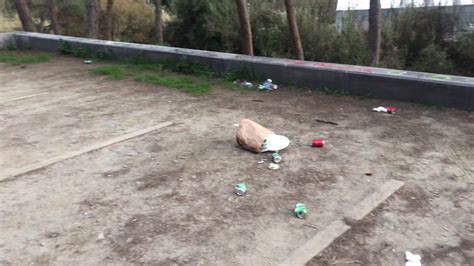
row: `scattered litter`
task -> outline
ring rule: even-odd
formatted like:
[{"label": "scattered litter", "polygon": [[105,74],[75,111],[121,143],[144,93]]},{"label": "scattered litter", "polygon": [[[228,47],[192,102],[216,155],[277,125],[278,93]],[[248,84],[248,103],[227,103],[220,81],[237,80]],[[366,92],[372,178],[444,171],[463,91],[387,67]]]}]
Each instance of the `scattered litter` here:
[{"label": "scattered litter", "polygon": [[282,158],[280,154],[278,152],[274,152],[272,155],[272,161],[277,164],[281,162]]},{"label": "scattered litter", "polygon": [[269,165],[269,169],[276,170],[280,168],[280,165],[274,163],[270,163]]},{"label": "scattered litter", "polygon": [[98,236],[98,240],[102,240],[106,238],[105,237],[104,233],[99,233]]},{"label": "scattered litter", "polygon": [[233,124],[234,127],[239,127],[239,124]]},{"label": "scattered litter", "polygon": [[394,107],[389,107],[391,106],[385,107],[380,106],[380,107],[375,108],[371,109],[376,112],[382,112],[391,114],[395,114],[395,111],[398,110]]},{"label": "scattered litter", "polygon": [[410,251],[406,251],[405,256],[406,254],[406,266],[421,266],[421,256],[416,254],[411,253]]},{"label": "scattered litter", "polygon": [[306,217],[307,211],[305,204],[301,203],[297,203],[295,206],[294,212],[297,217],[301,219],[304,219]]},{"label": "scattered litter", "polygon": [[284,149],[288,146],[290,142],[288,138],[284,136],[278,135],[274,133],[268,129],[248,119],[242,119],[240,123],[239,128],[236,135],[236,140],[239,145],[246,149],[257,153],[271,151],[279,151]]},{"label": "scattered litter", "polygon": [[256,162],[259,164],[262,164],[266,162],[268,160],[266,159],[262,159]]},{"label": "scattered litter", "polygon": [[85,59],[84,64],[92,64],[92,60],[86,60]]},{"label": "scattered litter", "polygon": [[247,81],[245,81],[241,83],[240,84],[241,87],[249,88],[253,88],[253,83]]},{"label": "scattered litter", "polygon": [[338,123],[330,121],[319,119],[315,119],[315,121],[322,123],[324,123],[334,125],[339,125]]},{"label": "scattered litter", "polygon": [[278,85],[272,83],[274,82],[270,79],[268,79],[262,84],[258,86],[259,90],[263,91],[274,90],[278,89]]},{"label": "scattered litter", "polygon": [[253,86],[253,83],[246,81],[245,80],[241,82],[240,80],[235,80],[233,83],[233,84],[238,85],[242,87],[249,88],[253,88],[254,84]]},{"label": "scattered litter", "polygon": [[243,182],[241,182],[236,185],[235,184],[234,190],[235,194],[239,195],[237,196],[242,196],[246,194],[247,188],[246,184]]},{"label": "scattered litter", "polygon": [[264,100],[256,99],[255,99],[251,101],[258,102],[264,102]]},{"label": "scattered litter", "polygon": [[325,144],[325,140],[319,139],[314,139],[313,141],[312,139],[311,146],[314,147],[323,147]]},{"label": "scattered litter", "polygon": [[284,149],[289,146],[290,142],[288,138],[284,136],[271,133],[265,140],[263,144],[262,145],[261,150],[262,152],[271,151],[279,151]]},{"label": "scattered litter", "polygon": [[366,172],[365,175],[368,176],[372,176],[373,174],[369,172]]}]

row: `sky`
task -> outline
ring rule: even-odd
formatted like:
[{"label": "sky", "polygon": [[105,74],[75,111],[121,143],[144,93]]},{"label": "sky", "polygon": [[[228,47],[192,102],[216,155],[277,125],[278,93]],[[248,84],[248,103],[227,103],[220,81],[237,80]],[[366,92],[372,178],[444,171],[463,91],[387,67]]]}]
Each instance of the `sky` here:
[{"label": "sky", "polygon": [[[349,6],[350,8],[351,9],[369,9],[369,0],[338,0],[338,10],[347,10]],[[400,0],[381,0],[382,9],[383,8],[398,7],[400,3]],[[437,5],[441,2],[441,5],[452,5],[453,1],[454,0],[434,0],[435,5]],[[473,4],[472,0],[461,0],[461,4]],[[422,5],[423,1],[424,0],[414,0],[416,6],[417,5]],[[412,0],[408,0],[409,3]]]}]

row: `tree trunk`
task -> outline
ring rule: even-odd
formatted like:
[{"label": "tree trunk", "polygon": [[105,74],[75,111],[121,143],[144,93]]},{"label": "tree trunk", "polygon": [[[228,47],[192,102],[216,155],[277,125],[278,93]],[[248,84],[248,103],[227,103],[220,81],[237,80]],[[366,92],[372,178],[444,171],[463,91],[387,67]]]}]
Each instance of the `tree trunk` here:
[{"label": "tree trunk", "polygon": [[370,56],[370,63],[373,67],[378,64],[380,59],[381,37],[381,9],[380,0],[370,0],[369,19],[369,32],[368,41]]},{"label": "tree trunk", "polygon": [[96,40],[99,36],[99,17],[100,5],[99,0],[86,0],[86,14],[85,29],[85,33],[86,37],[91,38],[96,38]]},{"label": "tree trunk", "polygon": [[105,32],[106,30],[106,36],[107,40],[112,40],[113,38],[113,15],[112,11],[113,11],[114,0],[109,0],[107,1],[106,14],[106,27]]},{"label": "tree trunk", "polygon": [[162,12],[162,0],[154,0],[155,8],[155,39],[158,44],[162,45],[163,43],[163,31]]},{"label": "tree trunk", "polygon": [[15,6],[16,8],[24,31],[35,32],[37,31],[34,23],[31,16],[31,12],[28,6],[27,1],[28,0],[15,0]]},{"label": "tree trunk", "polygon": [[239,18],[240,19],[241,35],[242,50],[243,54],[254,56],[253,47],[252,33],[249,16],[247,8],[247,1],[245,0],[236,0]]},{"label": "tree trunk", "polygon": [[293,0],[285,0],[286,11],[287,15],[290,32],[292,41],[294,46],[295,54],[296,58],[300,60],[304,60],[304,56],[303,49],[301,41],[298,27],[296,19],[295,10],[293,2]]},{"label": "tree trunk", "polygon": [[57,35],[61,35],[61,31],[59,23],[58,16],[59,10],[56,4],[56,0],[47,0],[47,4],[52,27],[53,33]]}]

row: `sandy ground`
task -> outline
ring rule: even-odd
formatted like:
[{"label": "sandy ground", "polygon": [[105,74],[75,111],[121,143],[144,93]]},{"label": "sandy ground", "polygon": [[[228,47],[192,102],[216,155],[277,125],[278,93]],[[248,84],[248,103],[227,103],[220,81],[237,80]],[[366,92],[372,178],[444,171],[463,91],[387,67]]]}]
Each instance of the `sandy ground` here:
[{"label": "sandy ground", "polygon": [[[174,125],[119,143],[72,158],[0,183],[0,265],[19,264],[69,264],[140,263],[166,265],[188,264],[201,265],[275,265],[333,221],[339,219],[359,201],[390,178],[405,181],[403,188],[309,263],[313,265],[403,265],[406,249],[422,255],[424,265],[474,265],[474,114],[457,110],[439,109],[406,103],[332,96],[309,91],[285,88],[271,93],[233,91],[217,88],[210,95],[198,97],[168,89],[141,84],[130,80],[114,82],[88,73],[96,65],[85,65],[73,58],[57,58],[51,62],[22,68],[0,64],[0,169],[4,173],[167,121],[173,121]],[[284,160],[279,170],[268,170],[268,163],[256,164],[261,158],[271,159],[269,154],[252,154],[235,145],[235,125],[242,118],[250,118],[292,139],[290,147],[281,153]],[[296,219],[290,211],[298,200],[307,204],[310,213],[305,220]],[[370,112],[372,107],[391,104],[401,109],[397,116]],[[250,188],[246,197],[237,197],[232,192],[233,185],[244,180]],[[329,140],[325,148],[317,149],[307,146],[313,137]],[[316,118],[338,122],[338,126],[316,122]],[[36,95],[29,98],[14,100],[28,95]]]}]

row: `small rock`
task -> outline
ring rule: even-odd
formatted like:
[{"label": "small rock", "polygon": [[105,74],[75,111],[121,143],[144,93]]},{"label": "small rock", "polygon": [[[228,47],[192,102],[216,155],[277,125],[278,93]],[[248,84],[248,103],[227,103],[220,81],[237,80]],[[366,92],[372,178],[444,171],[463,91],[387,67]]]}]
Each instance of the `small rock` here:
[{"label": "small rock", "polygon": [[192,179],[196,179],[198,177],[196,175],[192,175]]},{"label": "small rock", "polygon": [[55,238],[59,236],[60,234],[56,232],[52,232],[54,233],[51,233],[47,236],[50,238]]}]

